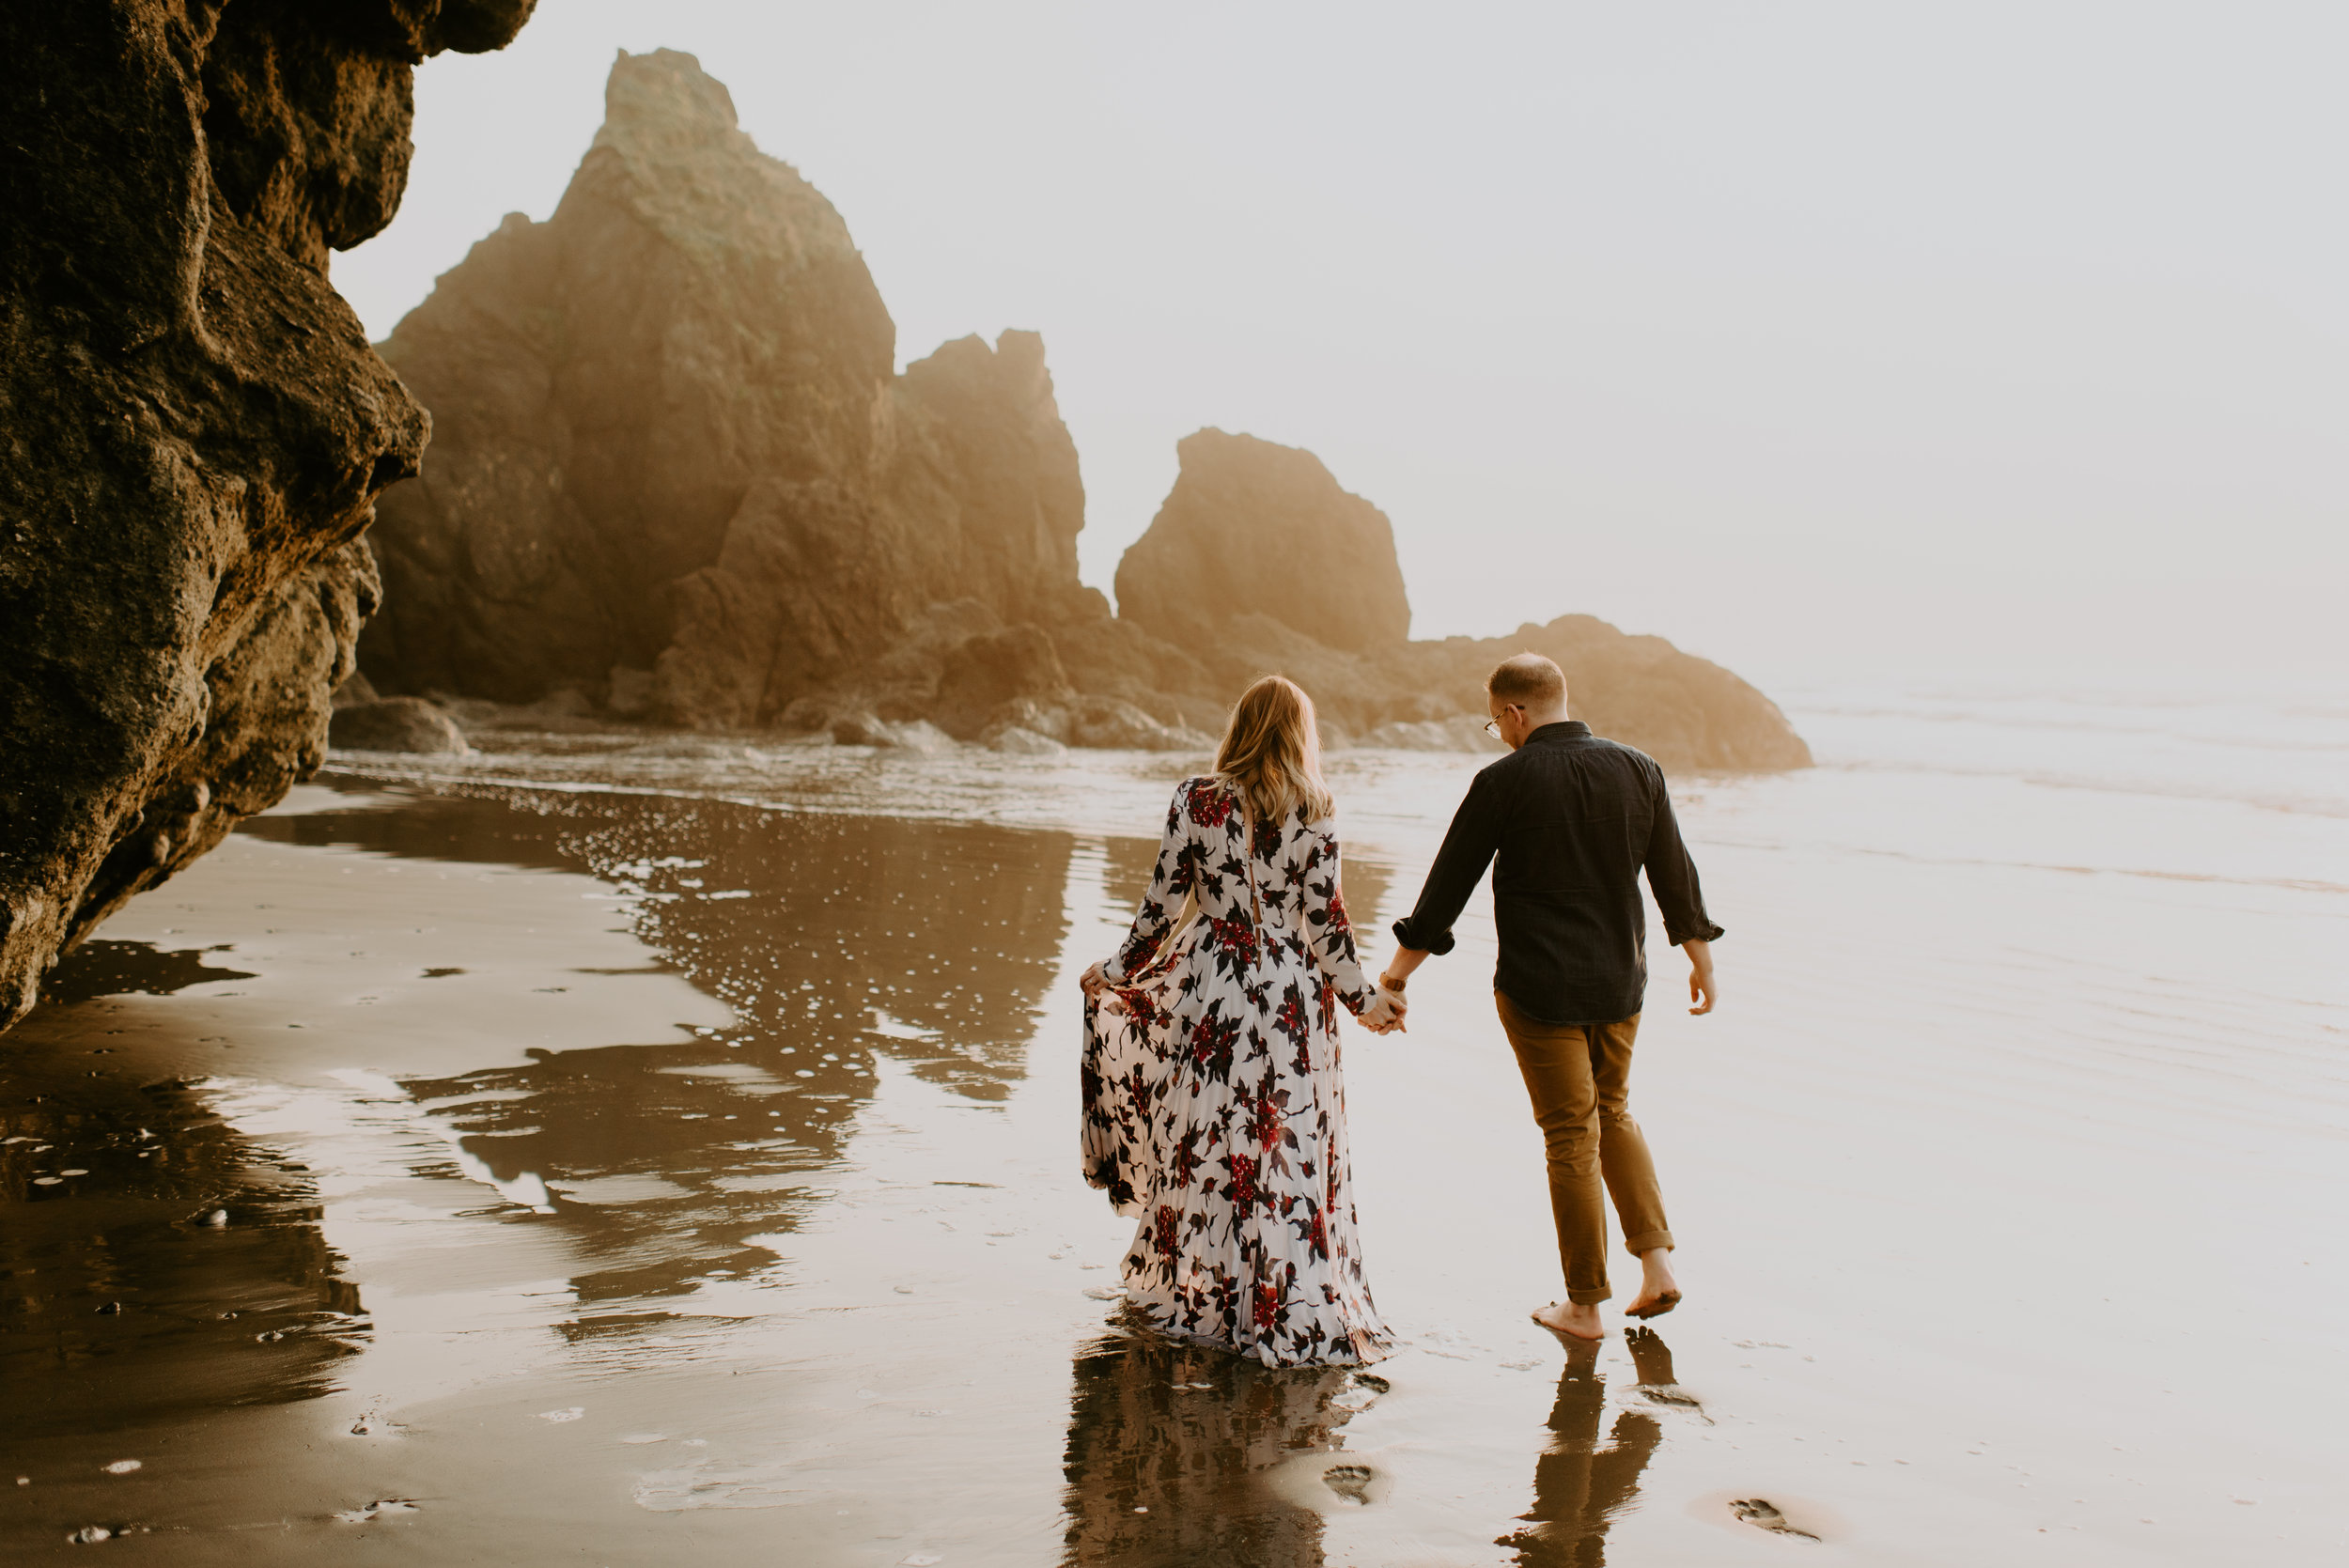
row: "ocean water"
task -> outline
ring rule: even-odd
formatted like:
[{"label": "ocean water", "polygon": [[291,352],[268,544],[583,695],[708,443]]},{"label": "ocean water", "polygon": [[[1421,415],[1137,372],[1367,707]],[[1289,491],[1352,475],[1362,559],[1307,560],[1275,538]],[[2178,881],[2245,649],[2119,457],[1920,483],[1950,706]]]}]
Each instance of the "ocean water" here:
[{"label": "ocean water", "polygon": [[[1686,967],[1656,933],[1634,1094],[1672,1206],[1688,1303],[1643,1336],[1573,1354],[1524,1317],[1557,1293],[1537,1138],[1490,1008],[1491,934],[1479,895],[1455,955],[1422,970],[1408,1035],[1346,1035],[1348,1091],[1371,1278],[1405,1348],[1373,1372],[1277,1373],[1151,1341],[1110,1299],[1126,1233],[1075,1167],[1076,974],[1118,939],[1182,756],[1078,753],[1043,764],[967,751],[926,758],[750,737],[506,733],[467,759],[352,757],[107,926],[15,1035],[0,1141],[8,1315],[0,1318],[0,1544],[27,1561],[89,1548],[177,1562],[310,1560],[351,1545],[411,1561],[920,1563],[1727,1563],[1798,1553],[1858,1563],[2321,1561],[2341,1552],[2339,1302],[2349,1279],[2349,695],[2013,687],[1954,680],[1781,689],[1822,765],[1799,774],[1674,781],[1716,919],[1723,1005],[1693,1019],[1677,1001]],[[1348,752],[1332,757],[1357,922],[1375,932],[1406,908],[1477,756]]]}]

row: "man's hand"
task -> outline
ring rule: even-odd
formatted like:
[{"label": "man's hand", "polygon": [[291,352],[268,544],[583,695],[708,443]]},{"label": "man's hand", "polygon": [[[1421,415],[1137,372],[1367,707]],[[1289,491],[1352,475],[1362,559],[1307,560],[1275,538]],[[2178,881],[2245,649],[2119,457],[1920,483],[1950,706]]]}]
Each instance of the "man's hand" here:
[{"label": "man's hand", "polygon": [[1691,970],[1688,982],[1691,1003],[1689,1013],[1693,1016],[1700,1016],[1713,1011],[1718,996],[1713,961],[1710,955],[1709,942],[1700,939],[1691,939],[1682,944],[1691,962]]}]

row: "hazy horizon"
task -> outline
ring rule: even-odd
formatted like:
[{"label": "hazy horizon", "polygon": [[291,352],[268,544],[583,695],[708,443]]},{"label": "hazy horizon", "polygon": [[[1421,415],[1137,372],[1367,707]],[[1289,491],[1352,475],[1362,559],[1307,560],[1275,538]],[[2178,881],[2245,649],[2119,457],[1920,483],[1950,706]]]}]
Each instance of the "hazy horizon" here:
[{"label": "hazy horizon", "polygon": [[2349,624],[2331,600],[2349,563],[2340,430],[2349,408],[2348,231],[2327,158],[2349,126],[2327,69],[2349,41],[2349,15],[2314,7],[1987,6],[1934,18],[1847,4],[1643,12],[1195,8],[1174,19],[1063,5],[807,10],[679,0],[658,12],[583,0],[543,10],[504,54],[438,58],[418,73],[417,155],[402,213],[384,236],[334,261],[334,279],[378,339],[508,210],[547,217],[594,133],[614,50],[687,49],[730,87],[746,129],[842,211],[897,324],[900,365],[964,334],[1040,330],[1089,493],[1082,573],[1102,589],[1174,480],[1176,440],[1208,424],[1308,448],[1393,520],[1419,637],[1496,632],[1579,610],[1763,677],[1858,670],[2207,674],[2295,685],[2339,679]]}]

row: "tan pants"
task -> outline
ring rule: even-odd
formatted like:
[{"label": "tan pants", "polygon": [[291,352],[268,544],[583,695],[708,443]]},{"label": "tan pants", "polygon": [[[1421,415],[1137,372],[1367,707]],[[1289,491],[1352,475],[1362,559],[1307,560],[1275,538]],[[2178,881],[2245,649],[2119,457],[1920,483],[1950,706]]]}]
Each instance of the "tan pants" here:
[{"label": "tan pants", "polygon": [[1634,1254],[1673,1246],[1651,1157],[1638,1125],[1627,1111],[1628,1077],[1639,1017],[1612,1024],[1548,1024],[1526,1016],[1505,995],[1496,992],[1498,1013],[1519,1063],[1535,1117],[1544,1133],[1551,1203],[1569,1301],[1579,1304],[1601,1302],[1610,1296],[1606,1267],[1607,1230],[1601,1183],[1614,1203],[1627,1248]]}]

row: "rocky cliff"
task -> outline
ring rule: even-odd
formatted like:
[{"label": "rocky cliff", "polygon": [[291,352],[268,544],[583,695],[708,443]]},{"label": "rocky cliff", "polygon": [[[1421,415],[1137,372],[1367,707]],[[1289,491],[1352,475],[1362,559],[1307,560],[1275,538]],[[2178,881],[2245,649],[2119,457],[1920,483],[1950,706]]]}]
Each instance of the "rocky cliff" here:
[{"label": "rocky cliff", "polygon": [[1075,449],[1059,416],[1040,339],[1027,332],[952,342],[896,375],[894,328],[845,223],[819,192],[740,131],[728,92],[685,54],[621,55],[608,79],[606,121],[548,222],[508,217],[402,321],[382,350],[435,416],[435,446],[422,477],[387,494],[374,538],[386,574],[386,610],[366,631],[363,661],[379,688],[527,702],[569,686],[599,702],[641,688],[655,719],[714,728],[768,723],[811,692],[863,683],[878,660],[936,633],[932,606],[965,600],[952,623],[967,631],[1061,613],[1079,589],[1074,548],[1084,505]]},{"label": "rocky cliff", "polygon": [[[1576,707],[1674,767],[1796,767],[1808,758],[1774,706],[1725,671],[1580,616],[1493,643],[1408,643],[1409,608],[1388,519],[1307,452],[1211,428],[1184,439],[1176,484],[1117,572],[1119,613],[1076,577],[1084,490],[1035,335],[960,339],[894,375],[894,328],[843,220],[814,187],[740,132],[727,90],[686,54],[621,55],[607,84],[607,120],[547,223],[509,216],[403,320],[382,349],[436,422],[424,474],[387,491],[371,538],[383,566],[385,607],[366,630],[361,660],[382,692],[575,706],[676,725],[822,731],[846,743],[979,741],[1031,753],[1063,744],[1204,749],[1239,688],[1268,669],[1292,673],[1315,691],[1334,735],[1416,745],[1472,743],[1486,669],[1524,641],[1558,655],[1576,683]],[[348,733],[409,734],[416,713],[349,717]]]},{"label": "rocky cliff", "polygon": [[1809,751],[1772,702],[1735,675],[1656,637],[1630,636],[1589,615],[1568,615],[1499,638],[1407,642],[1408,609],[1388,519],[1368,502],[1348,493],[1312,454],[1209,428],[1179,442],[1179,475],[1152,525],[1122,559],[1117,575],[1120,619],[1140,622],[1161,645],[1138,650],[1169,697],[1220,706],[1260,673],[1284,672],[1314,692],[1330,739],[1395,746],[1448,748],[1482,744],[1483,681],[1495,664],[1519,650],[1553,657],[1569,676],[1570,711],[1603,734],[1647,751],[1671,769],[1783,768],[1809,766]]},{"label": "rocky cliff", "polygon": [[0,8],[0,623],[9,634],[0,692],[0,1027],[23,1015],[54,958],[122,902],[216,844],[238,815],[269,806],[324,755],[331,690],[350,672],[354,641],[381,589],[362,535],[383,488],[416,472],[429,425],[326,279],[327,256],[380,231],[397,207],[409,165],[412,68],[436,52],[500,48],[528,18],[533,0],[83,0]]},{"label": "rocky cliff", "polygon": [[1178,442],[1179,476],[1150,526],[1122,557],[1115,579],[1119,613],[1160,637],[1186,646],[1212,645],[1228,621],[1251,614],[1267,615],[1329,647],[1367,654],[1401,645],[1408,635],[1410,613],[1389,519],[1371,503],[1344,489],[1315,454],[1207,427]]}]

